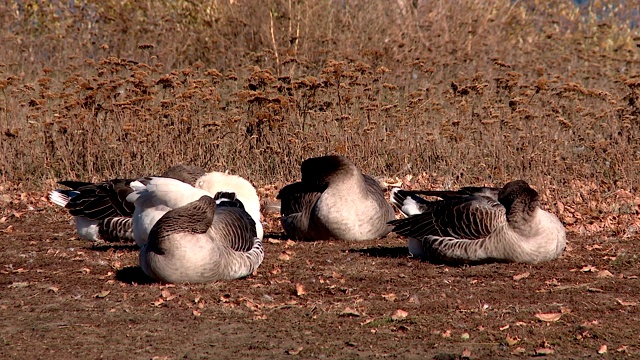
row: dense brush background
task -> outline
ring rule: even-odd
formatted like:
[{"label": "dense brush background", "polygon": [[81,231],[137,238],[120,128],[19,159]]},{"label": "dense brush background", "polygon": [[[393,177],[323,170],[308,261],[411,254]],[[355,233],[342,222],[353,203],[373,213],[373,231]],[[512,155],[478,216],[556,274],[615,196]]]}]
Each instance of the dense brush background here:
[{"label": "dense brush background", "polygon": [[[0,5],[0,124],[1,136],[0,179],[29,186],[64,178],[91,180],[158,173],[174,163],[193,163],[211,170],[228,170],[244,176],[259,186],[296,179],[302,159],[329,153],[345,154],[369,173],[389,177],[421,176],[428,183],[445,187],[501,183],[522,177],[543,191],[544,199],[560,213],[566,205],[598,211],[598,204],[620,190],[635,194],[640,180],[640,80],[639,15],[636,1],[619,1],[615,6],[595,0],[579,6],[571,1],[425,1],[389,0],[145,1],[3,1]],[[616,216],[637,214],[637,203],[628,208],[604,209]]]}]

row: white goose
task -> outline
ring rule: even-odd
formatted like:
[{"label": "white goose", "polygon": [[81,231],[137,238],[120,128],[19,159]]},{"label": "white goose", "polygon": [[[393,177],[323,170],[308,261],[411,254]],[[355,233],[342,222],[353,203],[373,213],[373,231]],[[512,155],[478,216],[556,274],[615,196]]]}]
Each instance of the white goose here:
[{"label": "white goose", "polygon": [[281,200],[281,223],[287,235],[295,239],[312,240],[330,239],[353,240],[369,240],[385,236],[392,228],[386,223],[394,218],[394,211],[385,198],[381,186],[374,178],[363,174],[353,163],[343,156],[324,156],[305,160],[301,166],[302,178],[300,182],[287,185],[279,193],[277,198]]},{"label": "white goose", "polygon": [[211,172],[200,177],[196,182],[196,187],[174,179],[158,177],[148,179],[143,182],[137,181],[130,184],[134,191],[127,196],[127,201],[135,204],[135,209],[133,215],[133,236],[140,247],[147,243],[149,233],[156,222],[167,212],[197,200],[204,195],[212,196],[220,192],[234,193],[238,201],[242,203],[245,211],[251,216],[254,221],[257,235],[261,240],[263,236],[263,229],[260,219],[260,200],[254,187],[245,179],[239,176],[216,172]]},{"label": "white goose", "polygon": [[[522,180],[516,180],[506,184],[503,188],[475,187],[462,188],[458,191],[409,191],[393,188],[390,201],[408,218],[388,222],[395,227],[392,231],[409,238],[409,252],[415,256],[423,256],[433,260],[457,263],[474,263],[494,261],[536,263],[556,259],[564,250],[566,243],[566,235],[564,227],[556,216],[540,208],[538,193]],[[427,201],[416,195],[437,196],[443,200]]]},{"label": "white goose", "polygon": [[[142,246],[139,257],[140,265],[145,273],[159,281],[171,283],[199,283],[235,279],[247,276],[257,269],[263,260],[264,256],[261,240],[257,236],[254,220],[243,208],[241,203],[234,198],[232,193],[217,193],[217,201],[208,195],[203,195],[196,200],[167,212],[154,224],[149,234],[147,243]],[[155,191],[157,196],[169,196],[172,194]],[[163,180],[156,178],[146,187],[153,187],[153,182]]]},{"label": "white goose", "polygon": [[[134,241],[132,230],[131,217],[134,211],[134,204],[125,199],[133,190],[130,185],[135,179],[114,179],[96,183],[73,181],[62,181],[58,183],[71,189],[57,189],[49,192],[49,200],[55,204],[65,208],[74,216],[78,233],[81,238],[92,241]],[[196,180],[205,174],[204,170],[196,166],[186,165],[175,165],[160,176],[173,178],[188,183],[196,185]]]}]

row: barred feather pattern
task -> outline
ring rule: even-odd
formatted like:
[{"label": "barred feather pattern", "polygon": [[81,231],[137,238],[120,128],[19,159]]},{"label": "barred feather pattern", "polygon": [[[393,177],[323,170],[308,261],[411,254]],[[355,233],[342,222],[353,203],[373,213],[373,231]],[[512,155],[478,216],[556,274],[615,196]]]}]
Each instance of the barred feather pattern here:
[{"label": "barred feather pattern", "polygon": [[133,242],[134,240],[132,228],[133,228],[132,219],[129,217],[113,217],[102,220],[98,224],[100,237],[105,241],[110,242],[129,241]]}]

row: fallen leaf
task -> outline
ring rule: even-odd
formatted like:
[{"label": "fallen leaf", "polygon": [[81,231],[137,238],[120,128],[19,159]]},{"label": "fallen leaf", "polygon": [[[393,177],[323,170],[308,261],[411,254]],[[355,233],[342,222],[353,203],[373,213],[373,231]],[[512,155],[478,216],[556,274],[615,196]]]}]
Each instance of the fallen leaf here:
[{"label": "fallen leaf", "polygon": [[607,353],[607,345],[603,345],[605,344],[601,345],[601,346],[598,351],[598,354],[603,354]]},{"label": "fallen leaf", "polygon": [[95,298],[104,298],[111,293],[110,292],[109,290],[104,290],[94,295]]},{"label": "fallen leaf", "polygon": [[530,273],[528,272],[523,272],[525,273],[518,274],[513,276],[513,280],[516,281],[518,281],[525,278],[529,277]]},{"label": "fallen leaf", "polygon": [[553,278],[553,279],[546,281],[545,280],[545,284],[550,285],[552,285],[557,286],[561,284],[556,280],[558,279]]},{"label": "fallen leaf", "polygon": [[441,334],[441,337],[446,338],[450,338],[451,336],[451,330],[447,330]]},{"label": "fallen leaf", "polygon": [[505,339],[508,345],[509,346],[513,346],[518,343],[521,339],[520,338],[516,336],[512,338],[510,335],[511,334],[507,334]]},{"label": "fallen leaf", "polygon": [[598,271],[596,267],[591,265],[587,265],[580,269],[580,271],[585,272],[596,272]]},{"label": "fallen leaf", "polygon": [[374,319],[373,319],[369,318],[371,319],[366,319],[365,321],[360,323],[361,326],[363,326],[370,323],[374,321]]},{"label": "fallen leaf", "polygon": [[526,351],[526,349],[522,347],[517,347],[510,353],[514,355],[524,354]]},{"label": "fallen leaf", "polygon": [[469,340],[470,338],[470,337],[469,333],[465,332],[466,333],[461,334],[460,338],[463,340]]},{"label": "fallen leaf", "polygon": [[397,298],[396,294],[392,293],[387,293],[389,294],[383,294],[381,295],[385,300],[393,302],[393,301],[397,299]]},{"label": "fallen leaf", "polygon": [[362,315],[355,309],[349,307],[345,307],[345,309],[338,315],[343,316],[349,316],[358,317]]},{"label": "fallen leaf", "polygon": [[625,352],[625,354],[628,350],[628,347],[624,345],[616,349],[616,352]]},{"label": "fallen leaf", "polygon": [[282,242],[281,240],[273,239],[269,238],[267,241],[270,243],[274,244],[278,244]]},{"label": "fallen leaf", "polygon": [[498,329],[502,331],[508,329],[510,327],[509,324],[507,324],[503,326]]},{"label": "fallen leaf", "polygon": [[300,346],[295,349],[291,349],[286,351],[287,354],[290,355],[298,355],[303,349],[304,348]]},{"label": "fallen leaf", "polygon": [[290,260],[290,256],[289,255],[285,253],[281,253],[278,257],[279,260],[284,261],[288,261]]},{"label": "fallen leaf", "polygon": [[401,309],[397,309],[391,316],[392,320],[399,321],[397,320],[401,320],[407,317],[409,313]]},{"label": "fallen leaf", "polygon": [[536,355],[542,355],[542,356],[546,355],[550,355],[554,353],[554,350],[550,348],[538,348],[540,349],[536,349]]},{"label": "fallen leaf", "polygon": [[631,301],[625,301],[618,298],[616,298],[616,299],[620,305],[625,306],[636,306],[637,304],[637,302]]},{"label": "fallen leaf", "polygon": [[46,290],[51,291],[55,293],[58,293],[59,289],[60,288],[53,286],[48,287]]},{"label": "fallen leaf", "polygon": [[557,321],[561,318],[562,314],[563,313],[539,313],[535,314],[535,317],[542,321],[549,322],[553,322]]},{"label": "fallen leaf", "polygon": [[470,358],[472,353],[471,352],[469,349],[464,349],[462,353],[462,357],[465,358]]},{"label": "fallen leaf", "polygon": [[306,292],[303,285],[299,283],[297,284],[296,285],[296,292],[297,296],[302,296],[307,293]]},{"label": "fallen leaf", "polygon": [[606,270],[602,270],[598,272],[597,275],[598,278],[604,278],[613,277],[613,275],[610,271]]},{"label": "fallen leaf", "polygon": [[192,312],[194,316],[201,316],[201,311],[200,313],[199,309],[194,309]]},{"label": "fallen leaf", "polygon": [[30,283],[28,282],[15,282],[9,285],[8,284],[8,288],[23,288],[29,286]]}]

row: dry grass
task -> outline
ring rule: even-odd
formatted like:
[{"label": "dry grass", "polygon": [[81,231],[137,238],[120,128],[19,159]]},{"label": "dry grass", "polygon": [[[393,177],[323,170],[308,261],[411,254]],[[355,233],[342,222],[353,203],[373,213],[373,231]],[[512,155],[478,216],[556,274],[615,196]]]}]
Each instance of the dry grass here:
[{"label": "dry grass", "polygon": [[[579,7],[536,1],[517,2],[493,1],[314,1],[217,1],[195,2],[165,0],[152,2],[76,1],[73,9],[65,2],[16,1],[0,4],[0,42],[0,80],[1,178],[36,186],[44,180],[64,178],[96,179],[156,173],[177,162],[195,163],[210,169],[230,169],[261,185],[295,179],[301,159],[327,153],[345,153],[368,172],[390,177],[421,174],[435,185],[499,184],[520,177],[545,190],[546,200],[552,204],[598,203],[617,189],[636,193],[639,182],[640,88],[638,29],[627,26],[638,18],[631,0],[617,7]],[[639,212],[634,202],[630,215]]]}]

